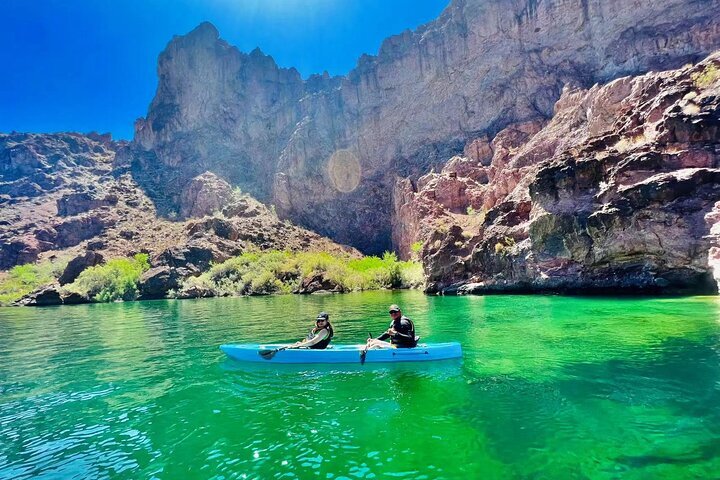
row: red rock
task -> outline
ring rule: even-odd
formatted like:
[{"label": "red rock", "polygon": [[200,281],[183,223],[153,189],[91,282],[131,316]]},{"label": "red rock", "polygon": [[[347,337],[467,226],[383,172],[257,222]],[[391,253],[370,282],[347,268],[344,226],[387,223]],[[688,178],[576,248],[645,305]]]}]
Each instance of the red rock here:
[{"label": "red rock", "polygon": [[[440,175],[426,176],[419,191],[396,202],[396,211],[413,220],[413,229],[397,229],[394,239],[402,249],[419,240],[431,248],[422,250],[429,291],[467,292],[560,290],[565,291],[598,290],[682,291],[701,292],[716,291],[720,265],[720,212],[720,158],[715,127],[720,117],[719,76],[699,88],[695,74],[720,66],[720,57],[713,56],[701,64],[673,71],[622,79],[586,90],[566,89],[555,107],[555,115],[548,124],[526,123],[504,129],[492,141],[493,158],[488,168],[488,184],[465,183],[465,190],[437,187],[460,182],[462,178],[446,179],[445,170],[459,172],[472,161],[452,157]],[[454,220],[468,226],[482,219],[478,233],[462,239],[451,230],[446,236],[439,235],[454,209]],[[481,218],[457,214],[458,206],[467,198],[472,206],[482,204]],[[442,207],[439,213],[431,204]]]},{"label": "red rock", "polygon": [[[574,142],[574,135],[597,135],[613,127],[607,121],[626,114],[622,101],[644,87],[618,77],[674,68],[704,56],[720,46],[720,7],[717,3],[668,0],[637,2],[609,0],[597,5],[586,2],[541,2],[468,0],[451,2],[435,21],[384,40],[377,55],[363,55],[345,78],[316,75],[304,80],[294,68],[282,68],[261,52],[242,53],[221,39],[215,27],[205,23],[188,34],[174,38],[158,59],[159,87],[145,118],[137,122],[134,145],[137,178],[158,175],[160,184],[179,191],[196,174],[208,169],[267,203],[276,205],[280,215],[339,241],[348,242],[368,252],[389,248],[394,175],[417,177],[457,153],[486,167],[492,156],[495,170],[485,172],[490,181],[512,159],[515,168],[530,166],[553,156],[556,149]],[[489,136],[513,124],[516,130],[503,135],[527,137],[535,132],[519,125],[534,119],[550,118],[557,101],[563,125],[583,125],[567,138],[558,132],[550,143],[547,137],[522,155],[514,149],[529,142],[496,136],[489,145]],[[711,133],[680,122],[667,133],[669,137],[693,138]],[[561,91],[563,85],[592,85],[618,79],[612,88],[597,87],[591,99],[580,89]],[[499,199],[519,184],[514,176],[489,195]],[[328,167],[338,155],[349,160],[338,169]],[[177,197],[166,200],[178,206]],[[628,124],[637,123],[630,114]]]}]

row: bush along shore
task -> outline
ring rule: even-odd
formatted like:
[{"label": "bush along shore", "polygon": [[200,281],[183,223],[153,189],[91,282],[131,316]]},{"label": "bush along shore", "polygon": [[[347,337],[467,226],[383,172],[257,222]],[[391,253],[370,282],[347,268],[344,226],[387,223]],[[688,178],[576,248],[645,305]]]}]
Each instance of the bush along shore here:
[{"label": "bush along shore", "polygon": [[73,262],[57,260],[18,266],[0,274],[0,306],[27,305],[31,306],[139,300],[153,298],[191,298],[221,296],[322,293],[327,292],[340,293],[365,290],[422,288],[424,284],[422,265],[416,261],[400,261],[394,253],[386,252],[382,257],[368,256],[359,258],[348,255],[322,252],[250,251],[216,264],[210,263],[207,270],[179,278],[174,270],[151,269],[147,254],[140,253],[130,258],[115,258],[101,264],[85,268],[68,283],[61,282]]}]

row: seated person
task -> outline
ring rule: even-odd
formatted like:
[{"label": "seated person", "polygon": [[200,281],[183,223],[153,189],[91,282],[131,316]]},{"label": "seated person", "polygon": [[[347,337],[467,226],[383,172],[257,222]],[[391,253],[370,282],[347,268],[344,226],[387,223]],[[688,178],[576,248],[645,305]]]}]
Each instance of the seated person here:
[{"label": "seated person", "polygon": [[334,334],[333,328],[329,321],[329,315],[325,312],[321,312],[316,319],[316,325],[310,332],[307,339],[297,342],[286,348],[292,349],[295,348],[324,349],[329,345]]},{"label": "seated person", "polygon": [[[389,308],[389,313],[392,319],[389,329],[376,339],[368,339],[367,346],[368,349],[379,348],[388,348],[392,347],[399,348],[412,348],[416,346],[418,338],[415,334],[415,330],[413,322],[407,317],[403,315],[398,305],[393,304]],[[385,342],[388,338],[391,342]]]}]

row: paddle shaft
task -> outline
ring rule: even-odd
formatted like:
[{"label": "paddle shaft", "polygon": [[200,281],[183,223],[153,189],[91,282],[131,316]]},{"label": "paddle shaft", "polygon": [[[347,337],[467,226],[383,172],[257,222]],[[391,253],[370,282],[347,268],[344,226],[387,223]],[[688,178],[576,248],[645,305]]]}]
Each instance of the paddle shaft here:
[{"label": "paddle shaft", "polygon": [[[366,342],[366,345],[360,355],[360,361],[361,365],[364,365],[366,359],[366,355],[368,350],[368,346]],[[374,339],[373,338],[372,333],[370,332],[368,332],[369,336],[368,340]]]}]

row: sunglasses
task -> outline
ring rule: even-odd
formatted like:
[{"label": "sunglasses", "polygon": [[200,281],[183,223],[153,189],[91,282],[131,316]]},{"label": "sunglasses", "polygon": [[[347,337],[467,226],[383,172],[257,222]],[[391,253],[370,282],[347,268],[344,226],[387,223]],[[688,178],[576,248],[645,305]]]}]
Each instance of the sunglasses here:
[{"label": "sunglasses", "polygon": [[391,314],[395,313],[399,313],[401,311],[397,310],[390,310],[389,313]]}]

